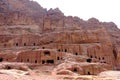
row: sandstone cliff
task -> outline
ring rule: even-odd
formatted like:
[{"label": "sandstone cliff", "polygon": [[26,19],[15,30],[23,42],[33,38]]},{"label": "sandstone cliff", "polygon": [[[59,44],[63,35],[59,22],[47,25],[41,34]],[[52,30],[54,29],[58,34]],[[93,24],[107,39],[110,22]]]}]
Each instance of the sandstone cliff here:
[{"label": "sandstone cliff", "polygon": [[[69,74],[71,75],[75,73],[82,74],[87,74],[87,75],[100,73],[102,71],[108,70],[112,70],[112,69],[116,70],[120,69],[120,38],[120,34],[119,36],[120,31],[117,27],[113,22],[101,22],[95,18],[91,18],[87,21],[83,20],[78,17],[69,16],[65,16],[58,8],[54,9],[47,10],[39,5],[37,2],[29,0],[0,0],[0,62],[5,61],[14,62],[18,61],[19,62],[26,62],[35,63],[34,65],[36,66],[36,63],[43,64],[48,64],[48,65],[55,62],[56,63],[55,67],[53,71],[54,74]],[[44,54],[47,49],[47,56]],[[21,53],[24,52],[25,50],[25,53]],[[18,56],[21,55],[22,57]],[[37,49],[38,51],[35,50]],[[50,51],[52,50],[53,52]],[[65,54],[63,55],[60,54]],[[52,59],[50,60],[47,59]]]}]

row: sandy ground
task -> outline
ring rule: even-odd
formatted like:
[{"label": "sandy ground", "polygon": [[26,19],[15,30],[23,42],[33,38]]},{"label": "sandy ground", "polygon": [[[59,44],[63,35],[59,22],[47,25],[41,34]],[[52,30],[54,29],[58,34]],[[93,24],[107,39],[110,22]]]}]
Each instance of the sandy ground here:
[{"label": "sandy ground", "polygon": [[[75,76],[65,75],[59,75],[51,74],[47,72],[42,72],[38,70],[39,71],[27,71],[29,72],[18,70],[13,69],[11,70],[0,70],[0,80],[120,80],[119,72],[120,74],[120,72],[112,71],[104,72],[97,76],[89,75],[79,75]],[[112,76],[110,75],[113,74]]]},{"label": "sandy ground", "polygon": [[26,75],[22,76],[16,76],[5,74],[0,74],[0,80],[120,80],[120,78],[110,77],[104,77],[90,76],[64,76],[66,75],[62,76],[58,76],[44,75],[38,75],[40,76],[36,75],[30,76]]}]

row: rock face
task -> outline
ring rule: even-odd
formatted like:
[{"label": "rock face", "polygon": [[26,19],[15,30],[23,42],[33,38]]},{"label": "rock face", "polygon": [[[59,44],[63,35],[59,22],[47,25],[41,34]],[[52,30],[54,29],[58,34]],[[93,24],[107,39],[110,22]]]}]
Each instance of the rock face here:
[{"label": "rock face", "polygon": [[120,32],[116,25],[112,22],[101,22],[98,20],[94,18],[88,19],[90,20],[85,21],[77,17],[67,16],[64,15],[58,8],[54,9],[47,10],[41,7],[37,2],[28,0],[1,0],[0,3],[0,62],[4,62],[6,61],[11,62],[28,63],[36,65],[45,66],[49,66],[45,64],[50,64],[50,66],[55,66],[52,72],[55,74],[74,75],[78,74],[87,75],[95,75],[103,71],[115,69],[116,70],[120,69],[120,53],[119,48],[120,36],[119,34]]},{"label": "rock face", "polygon": [[33,63],[38,64],[36,63],[41,64],[49,64],[47,65],[52,64],[59,64],[57,62],[62,60],[63,54],[62,52],[58,52],[53,50],[45,49],[40,49],[42,50],[38,50],[30,51],[32,50],[28,51],[24,51],[19,53],[18,54],[16,61],[21,62]]}]

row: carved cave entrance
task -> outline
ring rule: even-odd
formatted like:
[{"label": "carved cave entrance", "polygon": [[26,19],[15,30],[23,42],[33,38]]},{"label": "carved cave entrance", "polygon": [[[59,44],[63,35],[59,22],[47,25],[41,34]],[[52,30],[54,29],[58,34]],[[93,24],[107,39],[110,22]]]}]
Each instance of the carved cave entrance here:
[{"label": "carved cave entrance", "polygon": [[0,62],[4,61],[3,60],[3,58],[0,58]]},{"label": "carved cave entrance", "polygon": [[50,56],[50,52],[49,51],[45,51],[44,54],[45,55],[46,55]]},{"label": "carved cave entrance", "polygon": [[117,53],[114,49],[113,51],[113,54],[115,59],[117,59]]},{"label": "carved cave entrance", "polygon": [[60,60],[59,56],[58,58],[57,56],[57,60]]},{"label": "carved cave entrance", "polygon": [[54,64],[54,60],[47,60],[47,63],[50,64]]},{"label": "carved cave entrance", "polygon": [[33,42],[33,46],[36,46],[35,42],[34,44]]},{"label": "carved cave entrance", "polygon": [[89,71],[87,74],[87,75],[91,75]]},{"label": "carved cave entrance", "polygon": [[90,63],[90,62],[93,60],[89,58],[90,59],[85,60]]},{"label": "carved cave entrance", "polygon": [[65,49],[65,52],[67,52],[67,49]]},{"label": "carved cave entrance", "polygon": [[77,51],[75,54],[76,55],[78,55]]},{"label": "carved cave entrance", "polygon": [[74,72],[78,72],[77,68],[73,68],[75,69],[73,70]]},{"label": "carved cave entrance", "polygon": [[18,43],[16,43],[16,46],[18,46]]},{"label": "carved cave entrance", "polygon": [[12,68],[10,66],[6,66],[7,71],[8,70]]},{"label": "carved cave entrance", "polygon": [[26,43],[24,43],[24,46],[26,46]]},{"label": "carved cave entrance", "polygon": [[45,62],[46,61],[42,60],[42,64],[45,64]]}]

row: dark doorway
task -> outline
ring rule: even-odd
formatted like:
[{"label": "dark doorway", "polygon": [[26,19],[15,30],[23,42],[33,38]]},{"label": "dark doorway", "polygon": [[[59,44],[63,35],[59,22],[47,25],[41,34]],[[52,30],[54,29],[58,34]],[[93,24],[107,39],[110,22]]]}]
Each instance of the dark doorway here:
[{"label": "dark doorway", "polygon": [[42,47],[42,49],[45,49],[45,47]]},{"label": "dark doorway", "polygon": [[101,60],[100,56],[99,59],[100,60]]},{"label": "dark doorway", "polygon": [[104,63],[106,63],[105,60]]},{"label": "dark doorway", "polygon": [[18,43],[16,43],[16,46],[18,46]]},{"label": "dark doorway", "polygon": [[91,61],[92,63],[92,59],[88,58],[90,59],[85,60],[90,63]]},{"label": "dark doorway", "polygon": [[87,74],[87,75],[91,75],[89,71]]},{"label": "dark doorway", "polygon": [[90,57],[91,58],[93,58],[92,54]]},{"label": "dark doorway", "polygon": [[113,54],[115,59],[117,59],[117,53],[114,49],[113,51]]},{"label": "dark doorway", "polygon": [[44,55],[50,56],[50,51],[44,51]]},{"label": "dark doorway", "polygon": [[78,55],[78,53],[75,53],[75,55]]},{"label": "dark doorway", "polygon": [[3,58],[0,58],[0,62],[4,61],[3,60]]},{"label": "dark doorway", "polygon": [[37,63],[37,60],[35,60],[35,63]]},{"label": "dark doorway", "polygon": [[26,43],[24,43],[24,46],[26,46]]},{"label": "dark doorway", "polygon": [[46,61],[42,60],[42,64],[45,64],[45,62]]},{"label": "dark doorway", "polygon": [[8,45],[4,44],[4,48],[5,47]]},{"label": "dark doorway", "polygon": [[33,46],[36,46],[35,42],[34,44],[33,42]]},{"label": "dark doorway", "polygon": [[27,59],[27,62],[29,62],[29,59]]},{"label": "dark doorway", "polygon": [[65,49],[65,52],[67,52],[67,49]]},{"label": "dark doorway", "polygon": [[58,49],[58,52],[60,52],[60,49]]},{"label": "dark doorway", "polygon": [[47,60],[47,63],[50,64],[54,64],[54,60]]},{"label": "dark doorway", "polygon": [[96,55],[95,58],[97,59]]},{"label": "dark doorway", "polygon": [[8,70],[12,68],[10,66],[6,66],[7,71]]},{"label": "dark doorway", "polygon": [[76,72],[77,72],[77,69],[75,67],[73,71]]},{"label": "dark doorway", "polygon": [[59,56],[58,58],[57,56],[57,60],[60,60]]},{"label": "dark doorway", "polygon": [[104,60],[104,56],[102,59]]}]

